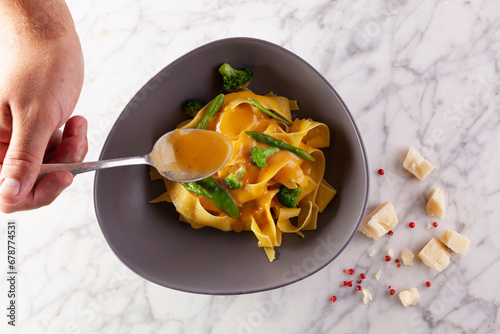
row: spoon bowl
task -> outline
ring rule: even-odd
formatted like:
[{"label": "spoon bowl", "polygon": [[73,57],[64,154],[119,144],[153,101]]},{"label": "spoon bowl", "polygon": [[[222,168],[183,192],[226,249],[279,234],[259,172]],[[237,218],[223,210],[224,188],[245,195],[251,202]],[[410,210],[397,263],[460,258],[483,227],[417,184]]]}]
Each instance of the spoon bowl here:
[{"label": "spoon bowl", "polygon": [[123,166],[145,164],[155,167],[161,175],[170,180],[178,182],[194,182],[209,177],[225,166],[232,153],[232,145],[229,139],[223,135],[214,131],[197,129],[178,129],[162,135],[155,143],[150,153],[146,155],[97,161],[93,162],[46,164],[42,164],[40,170],[38,178],[57,170],[66,170],[75,175],[85,172],[108,168]]},{"label": "spoon bowl", "polygon": [[195,129],[178,129],[165,134],[156,141],[150,154],[149,153],[150,164],[155,167],[162,176],[173,181],[182,182],[188,182],[197,181],[209,177],[225,166],[232,154],[232,143],[226,136],[214,131]]}]

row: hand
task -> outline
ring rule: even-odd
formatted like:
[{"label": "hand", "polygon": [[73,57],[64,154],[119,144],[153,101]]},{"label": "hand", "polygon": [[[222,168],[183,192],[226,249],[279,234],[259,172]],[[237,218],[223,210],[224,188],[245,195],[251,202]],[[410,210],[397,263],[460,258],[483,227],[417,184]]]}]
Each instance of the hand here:
[{"label": "hand", "polygon": [[[87,151],[87,122],[83,117],[77,116],[68,120],[76,105],[83,82],[83,58],[78,37],[72,29],[61,29],[55,34],[42,35],[29,30],[3,29],[12,38],[12,42],[7,44],[7,59],[2,61],[0,72],[0,161],[2,165],[0,173],[0,210],[6,213],[37,208],[51,203],[72,181],[72,175],[66,171],[53,172],[42,179],[35,185],[41,162],[81,162]],[[65,124],[64,132],[58,129]]]}]

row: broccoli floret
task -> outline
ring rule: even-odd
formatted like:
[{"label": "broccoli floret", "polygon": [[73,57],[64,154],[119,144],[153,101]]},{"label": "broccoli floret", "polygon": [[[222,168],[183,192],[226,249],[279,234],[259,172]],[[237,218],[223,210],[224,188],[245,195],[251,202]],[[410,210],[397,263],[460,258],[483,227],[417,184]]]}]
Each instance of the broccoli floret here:
[{"label": "broccoli floret", "polygon": [[203,100],[198,98],[191,98],[184,103],[183,108],[184,113],[189,116],[194,118],[200,109],[202,109],[206,104],[207,103]]},{"label": "broccoli floret", "polygon": [[298,185],[296,189],[292,189],[285,187],[287,186],[282,185],[280,188],[279,192],[277,193],[277,197],[280,204],[288,208],[295,208],[297,204],[297,199],[300,194],[301,194],[302,190]]},{"label": "broccoli floret", "polygon": [[274,154],[278,151],[278,148],[274,147],[268,147],[262,150],[257,146],[255,146],[251,149],[250,153],[250,157],[251,159],[258,167],[263,168],[266,166],[266,158]]},{"label": "broccoli floret", "polygon": [[226,185],[231,189],[237,189],[242,188],[243,184],[240,180],[242,176],[246,173],[246,169],[244,166],[240,166],[238,170],[237,169],[234,173],[230,173],[225,179]]},{"label": "broccoli floret", "polygon": [[245,90],[248,85],[249,85],[253,78],[253,71],[249,69],[238,70],[234,69],[230,64],[224,63],[219,69],[219,73],[222,75],[223,81],[222,91],[226,91],[229,92]]}]

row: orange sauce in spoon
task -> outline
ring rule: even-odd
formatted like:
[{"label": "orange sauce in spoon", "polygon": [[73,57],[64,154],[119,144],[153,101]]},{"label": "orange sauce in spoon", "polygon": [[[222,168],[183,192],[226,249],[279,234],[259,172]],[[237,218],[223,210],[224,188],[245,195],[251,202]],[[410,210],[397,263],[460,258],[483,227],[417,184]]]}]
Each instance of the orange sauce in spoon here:
[{"label": "orange sauce in spoon", "polygon": [[177,129],[158,141],[150,155],[155,166],[160,172],[165,171],[171,172],[172,178],[181,181],[196,178],[203,178],[211,175],[226,164],[232,152],[232,143],[223,135],[214,131],[191,129]]}]

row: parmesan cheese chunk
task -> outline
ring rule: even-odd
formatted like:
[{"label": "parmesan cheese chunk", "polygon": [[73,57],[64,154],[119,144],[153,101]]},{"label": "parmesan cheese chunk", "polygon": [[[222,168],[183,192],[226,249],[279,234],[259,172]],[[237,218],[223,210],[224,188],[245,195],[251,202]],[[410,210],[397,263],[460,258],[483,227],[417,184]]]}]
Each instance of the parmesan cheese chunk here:
[{"label": "parmesan cheese chunk", "polygon": [[381,274],[382,274],[381,270],[378,270],[375,274],[374,276],[376,280],[380,280]]},{"label": "parmesan cheese chunk", "polygon": [[396,226],[398,222],[398,219],[394,207],[390,201],[386,201],[381,204],[374,210],[364,218],[359,229],[359,231],[363,233],[367,236],[372,238],[376,240],[378,239]]},{"label": "parmesan cheese chunk", "polygon": [[460,234],[455,231],[450,230],[446,230],[439,235],[439,239],[448,247],[453,251],[461,254],[466,255],[470,241],[468,238]]},{"label": "parmesan cheese chunk", "polygon": [[435,216],[441,218],[443,218],[445,213],[445,204],[443,191],[438,187],[437,187],[431,195],[426,206],[426,211],[427,215],[431,216]]},{"label": "parmesan cheese chunk", "polygon": [[448,266],[450,262],[450,253],[446,249],[443,243],[436,238],[432,238],[420,252],[418,256],[423,263],[430,267],[440,271],[444,270]]},{"label": "parmesan cheese chunk", "polygon": [[373,300],[372,299],[371,293],[367,289],[363,289],[362,292],[364,297],[363,298],[363,302],[365,305],[369,303],[369,302]]},{"label": "parmesan cheese chunk", "polygon": [[420,298],[420,295],[416,287],[415,287],[408,290],[402,291],[399,293],[399,297],[403,305],[406,307],[410,306],[415,305]]},{"label": "parmesan cheese chunk", "polygon": [[403,167],[411,173],[421,181],[425,179],[432,171],[436,167],[427,160],[416,150],[414,148],[410,147],[407,154],[403,164]]},{"label": "parmesan cheese chunk", "polygon": [[401,256],[402,261],[404,265],[413,265],[414,254],[408,249],[406,249],[402,251]]}]

